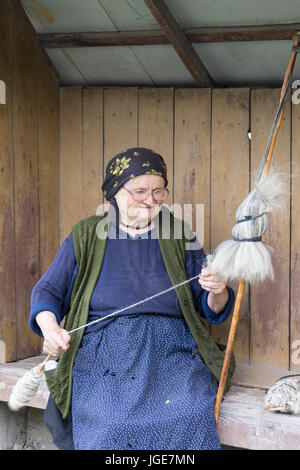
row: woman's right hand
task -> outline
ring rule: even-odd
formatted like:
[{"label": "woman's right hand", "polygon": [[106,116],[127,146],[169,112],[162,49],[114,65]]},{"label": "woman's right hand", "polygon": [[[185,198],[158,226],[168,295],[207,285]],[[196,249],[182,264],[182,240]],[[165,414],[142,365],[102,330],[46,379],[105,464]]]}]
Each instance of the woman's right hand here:
[{"label": "woman's right hand", "polygon": [[44,338],[43,348],[43,352],[52,356],[57,357],[64,352],[69,348],[70,335],[66,330],[60,327],[57,323],[55,315],[49,311],[44,311],[39,313],[36,317],[36,321],[40,328],[43,334]]}]

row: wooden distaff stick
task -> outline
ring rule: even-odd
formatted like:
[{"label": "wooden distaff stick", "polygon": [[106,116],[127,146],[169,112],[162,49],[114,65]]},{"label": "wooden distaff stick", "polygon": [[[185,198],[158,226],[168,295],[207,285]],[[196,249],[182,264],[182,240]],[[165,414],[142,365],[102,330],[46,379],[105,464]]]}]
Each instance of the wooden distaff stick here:
[{"label": "wooden distaff stick", "polygon": [[51,359],[51,355],[49,354],[40,365],[41,366],[37,369],[41,372],[44,368],[46,364],[46,362],[47,362]]},{"label": "wooden distaff stick", "polygon": [[[218,421],[220,406],[226,383],[230,362],[233,344],[237,327],[241,305],[245,287],[245,280],[241,279],[239,283],[232,319],[226,348],[222,370],[215,403],[215,415],[216,421]],[[283,118],[284,106],[283,106],[271,140],[270,146],[264,166],[261,178],[267,177],[269,170],[274,149],[276,138]],[[292,50],[281,90],[280,99],[280,103],[285,93],[288,83],[293,70],[297,53],[295,50]],[[299,47],[299,41],[296,37],[294,40],[294,46]],[[300,34],[299,31],[297,34],[298,38]]]}]

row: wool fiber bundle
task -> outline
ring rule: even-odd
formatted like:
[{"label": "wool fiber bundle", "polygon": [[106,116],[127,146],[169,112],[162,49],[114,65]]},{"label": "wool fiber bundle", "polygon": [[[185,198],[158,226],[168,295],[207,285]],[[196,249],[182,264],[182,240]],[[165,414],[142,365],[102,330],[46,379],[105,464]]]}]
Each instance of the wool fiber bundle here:
[{"label": "wool fiber bundle", "polygon": [[293,414],[300,414],[300,376],[292,375],[277,380],[273,386],[268,390],[265,399],[265,410],[269,412],[272,411],[278,411],[282,413]]},{"label": "wool fiber bundle", "polygon": [[36,394],[40,384],[42,378],[43,372],[39,370],[39,365],[26,372],[20,379],[19,379],[14,388],[9,399],[8,406],[12,411],[18,411],[26,405]]},{"label": "wool fiber bundle", "polygon": [[53,360],[49,360],[50,356],[48,356],[46,360],[40,364],[34,367],[28,371],[19,379],[14,387],[9,399],[8,403],[8,407],[13,411],[18,411],[28,404],[29,401],[34,398],[37,392],[43,376],[43,369],[50,370],[57,366],[57,362]]},{"label": "wool fiber bundle", "polygon": [[236,281],[243,279],[251,284],[260,282],[266,279],[274,279],[274,274],[271,257],[271,249],[264,244],[261,240],[263,234],[267,231],[269,223],[269,214],[274,210],[282,209],[289,191],[287,190],[284,176],[271,170],[266,177],[259,180],[253,189],[239,207],[236,213],[236,223],[232,230],[233,239],[224,241],[218,246],[213,254],[208,256],[208,265],[214,272],[218,272],[223,278],[229,281]]}]

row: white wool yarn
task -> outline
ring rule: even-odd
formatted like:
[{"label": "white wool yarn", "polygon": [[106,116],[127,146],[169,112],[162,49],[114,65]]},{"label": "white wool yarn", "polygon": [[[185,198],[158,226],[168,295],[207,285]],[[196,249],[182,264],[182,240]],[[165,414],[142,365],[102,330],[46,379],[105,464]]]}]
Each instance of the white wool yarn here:
[{"label": "white wool yarn", "polygon": [[289,376],[278,380],[267,392],[265,399],[265,408],[268,412],[273,411],[279,411],[283,413],[294,414],[300,414],[300,377]]},{"label": "white wool yarn", "polygon": [[8,407],[13,411],[18,411],[26,405],[36,394],[40,384],[42,378],[43,372],[39,370],[40,366],[37,366],[32,369],[26,372],[18,381],[14,387],[8,402]]},{"label": "white wool yarn", "polygon": [[52,370],[56,368],[58,364],[56,360],[50,360],[47,356],[46,360],[28,371],[18,380],[13,389],[8,402],[8,407],[13,411],[18,411],[22,408],[27,405],[30,400],[33,399],[37,392],[43,376],[43,370]]},{"label": "white wool yarn", "polygon": [[268,219],[270,212],[276,209],[282,209],[289,191],[288,192],[285,180],[282,174],[270,171],[268,176],[256,183],[254,188],[239,207],[236,213],[236,218],[237,222],[234,226],[232,230],[233,239],[222,242],[216,249],[214,253],[208,256],[208,265],[213,271],[217,272],[225,279],[229,281],[238,281],[242,279],[250,283],[257,283],[269,278],[272,280],[274,275],[271,258],[271,249],[265,245],[262,241],[247,241],[250,239],[260,237],[265,233],[268,227]]}]

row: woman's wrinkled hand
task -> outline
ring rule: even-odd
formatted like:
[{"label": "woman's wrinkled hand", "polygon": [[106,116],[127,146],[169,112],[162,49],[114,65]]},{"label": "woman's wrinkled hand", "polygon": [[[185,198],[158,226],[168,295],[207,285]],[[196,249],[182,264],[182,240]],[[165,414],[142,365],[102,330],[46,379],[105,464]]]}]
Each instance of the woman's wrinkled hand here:
[{"label": "woman's wrinkled hand", "polygon": [[55,328],[50,328],[45,331],[44,334],[43,352],[47,354],[51,354],[52,356],[57,357],[68,349],[69,347],[70,336],[67,331],[62,328],[59,327]]},{"label": "woman's wrinkled hand", "polygon": [[199,276],[199,281],[198,281],[203,289],[214,294],[221,294],[225,291],[226,287],[226,280],[225,280],[219,275],[213,272],[208,268],[203,268]]},{"label": "woman's wrinkled hand", "polygon": [[209,268],[203,268],[199,276],[199,282],[202,288],[209,292],[207,299],[207,304],[212,311],[218,314],[222,312],[228,300],[229,296],[226,280],[224,280],[221,276],[217,274],[212,272]]},{"label": "woman's wrinkled hand", "polygon": [[44,311],[39,313],[36,317],[36,321],[40,328],[44,337],[43,350],[44,353],[49,354],[54,357],[57,357],[64,352],[69,348],[70,335],[67,331],[59,326],[53,313],[48,311]]}]

